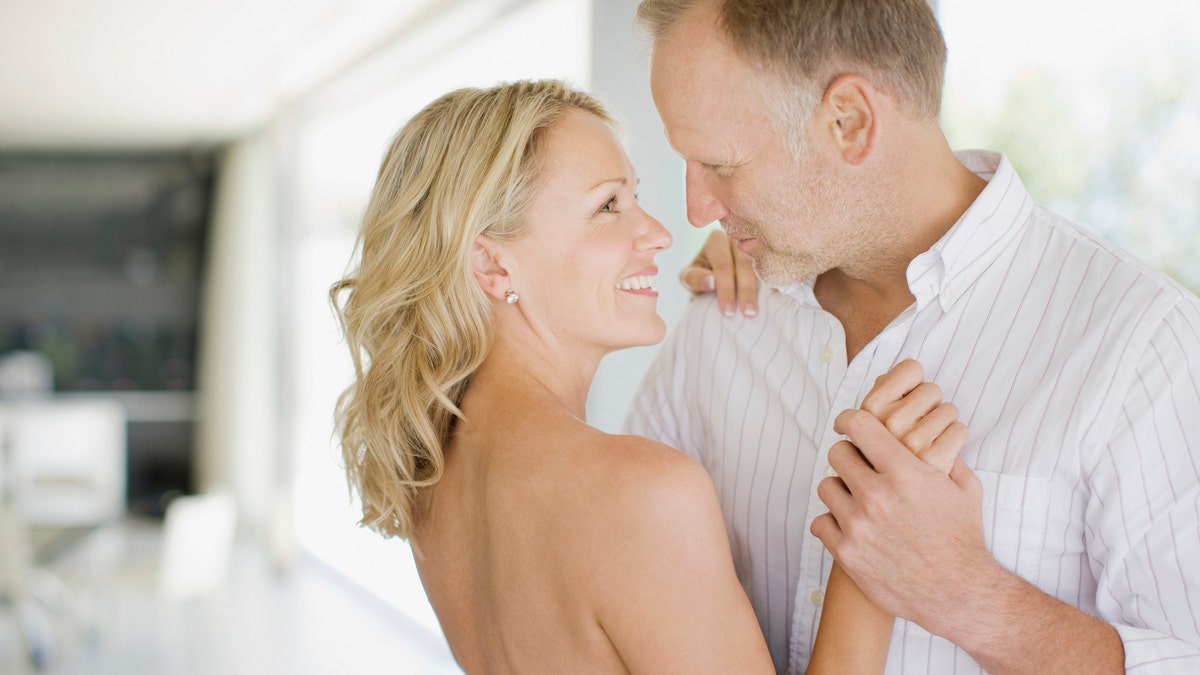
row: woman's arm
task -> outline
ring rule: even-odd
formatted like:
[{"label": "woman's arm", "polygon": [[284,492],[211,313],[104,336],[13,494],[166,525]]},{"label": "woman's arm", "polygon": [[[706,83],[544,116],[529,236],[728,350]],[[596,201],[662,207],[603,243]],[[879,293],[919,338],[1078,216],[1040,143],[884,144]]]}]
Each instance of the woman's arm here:
[{"label": "woman's arm", "polygon": [[894,624],[894,617],[873,604],[835,561],[831,569],[815,644],[807,671],[807,675],[883,673],[885,667]]},{"label": "woman's arm", "polygon": [[[925,461],[949,474],[954,461],[966,440],[966,428],[957,421],[957,410],[953,405],[941,402],[941,389],[923,381],[923,370],[917,361],[905,360],[879,379],[863,401],[863,409],[875,415],[906,447]],[[817,635],[807,671],[807,675],[883,673],[886,664],[895,618],[872,603],[835,560],[830,571]]]}]

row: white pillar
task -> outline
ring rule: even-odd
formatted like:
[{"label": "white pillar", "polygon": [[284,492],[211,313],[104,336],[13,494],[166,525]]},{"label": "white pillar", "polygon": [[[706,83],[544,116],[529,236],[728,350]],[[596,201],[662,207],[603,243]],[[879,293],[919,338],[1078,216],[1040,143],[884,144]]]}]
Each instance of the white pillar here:
[{"label": "white pillar", "polygon": [[279,295],[276,263],[279,246],[274,149],[270,133],[261,132],[231,144],[222,157],[215,195],[205,273],[199,343],[196,454],[197,489],[201,492],[228,491],[234,494],[242,523],[256,530],[264,525],[271,505],[278,448],[276,443],[278,319]]}]

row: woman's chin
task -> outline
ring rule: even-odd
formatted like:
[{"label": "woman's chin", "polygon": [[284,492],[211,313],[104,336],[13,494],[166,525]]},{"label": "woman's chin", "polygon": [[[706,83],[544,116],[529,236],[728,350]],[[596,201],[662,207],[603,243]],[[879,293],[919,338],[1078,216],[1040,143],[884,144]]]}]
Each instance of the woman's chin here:
[{"label": "woman's chin", "polygon": [[640,341],[636,344],[630,346],[652,346],[661,343],[665,337],[667,332],[667,328],[664,320],[660,317],[656,315],[654,324],[648,327],[643,334],[644,340]]}]

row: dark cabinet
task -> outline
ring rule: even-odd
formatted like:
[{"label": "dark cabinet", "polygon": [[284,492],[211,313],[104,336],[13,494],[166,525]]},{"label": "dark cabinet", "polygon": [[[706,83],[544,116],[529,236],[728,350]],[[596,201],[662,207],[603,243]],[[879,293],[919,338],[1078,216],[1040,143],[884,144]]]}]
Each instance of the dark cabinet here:
[{"label": "dark cabinet", "polygon": [[[171,493],[190,491],[194,414],[192,410],[201,285],[215,166],[211,151],[190,150],[140,153],[0,153],[0,355],[14,351],[38,351],[51,362],[55,395],[108,395],[130,405],[128,488],[131,509],[154,511]],[[145,419],[142,409],[170,408],[169,417]]]}]

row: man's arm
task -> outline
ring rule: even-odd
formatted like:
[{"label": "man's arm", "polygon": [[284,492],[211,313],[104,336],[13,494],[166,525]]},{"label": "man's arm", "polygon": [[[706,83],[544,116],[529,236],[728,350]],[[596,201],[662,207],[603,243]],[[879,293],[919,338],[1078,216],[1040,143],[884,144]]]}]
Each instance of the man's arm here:
[{"label": "man's arm", "polygon": [[871,460],[868,465],[849,442],[830,451],[830,464],[842,474],[840,481],[824,480],[818,490],[833,515],[819,517],[812,528],[872,600],[961,646],[991,672],[1118,672],[1146,667],[1157,673],[1200,673],[1200,554],[1200,305],[1185,299],[1128,351],[1130,367],[1114,379],[1081,447],[1081,484],[1088,498],[1077,523],[1096,582],[1095,618],[1046,594],[998,564],[984,544],[980,514],[980,481],[960,462],[946,481],[940,481],[896,443],[870,414],[845,412],[837,425]]}]

